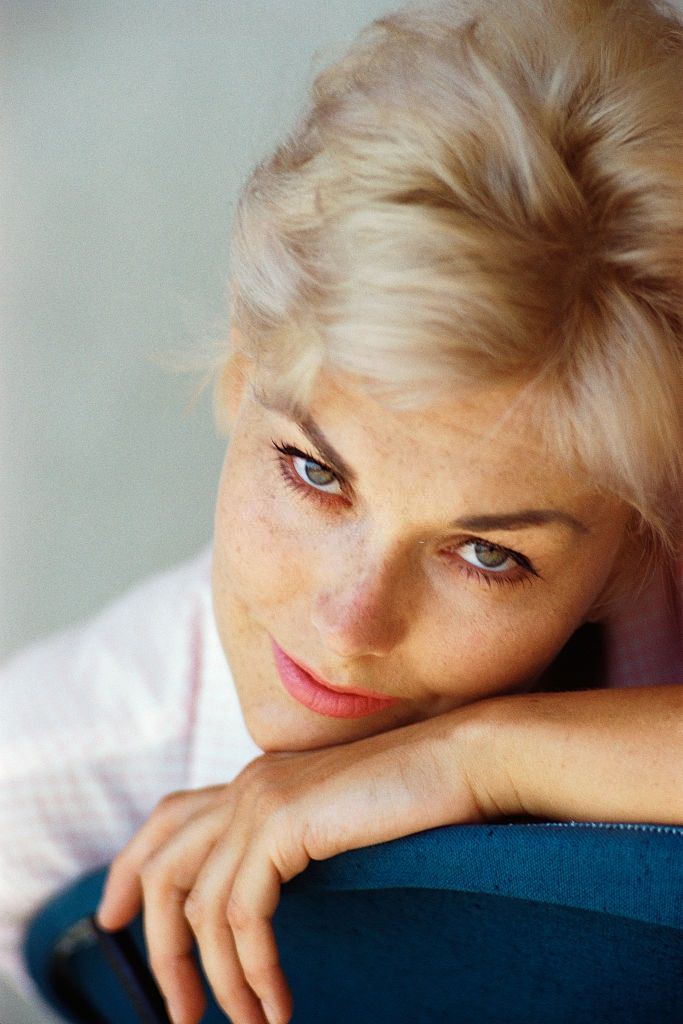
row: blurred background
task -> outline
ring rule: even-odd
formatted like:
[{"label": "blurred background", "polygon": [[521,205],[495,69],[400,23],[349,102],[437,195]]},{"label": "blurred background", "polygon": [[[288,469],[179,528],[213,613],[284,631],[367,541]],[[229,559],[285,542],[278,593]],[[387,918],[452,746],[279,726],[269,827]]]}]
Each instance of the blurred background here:
[{"label": "blurred background", "polygon": [[332,59],[360,26],[392,5],[384,0],[351,0],[322,6],[318,0],[195,0],[40,2],[1,3],[2,123],[2,233],[5,244],[0,381],[0,659],[47,634],[88,618],[140,578],[190,557],[211,540],[213,504],[224,444],[214,433],[209,389],[189,408],[200,375],[175,374],[162,364],[177,351],[227,337],[228,232],[237,192],[252,165],[285,134],[302,102],[314,69]]},{"label": "blurred background", "polygon": [[[174,374],[160,365],[177,352],[227,337],[228,234],[236,195],[251,166],[287,133],[316,68],[333,59],[363,24],[394,5],[384,0],[345,0],[340,5],[312,0],[79,0],[5,0],[0,3],[0,154],[2,235],[0,385],[0,659],[53,632],[87,619],[140,579],[190,557],[211,541],[214,496],[224,448],[213,427],[209,389],[189,408],[200,377]],[[1,1024],[45,1024],[53,1018],[40,1008],[29,1006],[0,984]]]}]

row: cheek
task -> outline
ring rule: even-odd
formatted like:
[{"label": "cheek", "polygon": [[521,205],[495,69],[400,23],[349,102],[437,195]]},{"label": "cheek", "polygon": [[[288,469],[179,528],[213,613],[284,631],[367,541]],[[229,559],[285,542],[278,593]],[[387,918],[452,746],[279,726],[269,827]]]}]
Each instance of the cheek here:
[{"label": "cheek", "polygon": [[590,552],[571,566],[573,570],[560,580],[556,579],[547,584],[534,584],[520,594],[519,598],[490,608],[486,617],[475,613],[468,616],[458,640],[453,644],[453,653],[463,659],[463,671],[488,693],[494,693],[503,686],[522,684],[536,678],[554,659],[576,630],[587,620],[592,604],[603,586],[611,565],[610,553],[600,549],[600,553]]},{"label": "cheek", "polygon": [[544,638],[539,637],[538,622],[534,637],[532,628],[524,628],[502,609],[484,609],[476,599],[467,601],[462,594],[458,609],[457,625],[442,637],[442,644],[428,644],[432,651],[433,670],[438,679],[452,681],[445,689],[452,687],[460,694],[464,685],[466,693],[473,695],[495,693],[505,683],[517,683],[527,678],[534,669]]},{"label": "cheek", "polygon": [[265,468],[252,458],[235,453],[228,456],[221,475],[215,514],[215,543],[223,586],[237,599],[260,608],[278,604],[301,589],[300,569],[301,561],[298,556],[299,532],[296,528],[296,516],[287,515],[288,507],[294,504],[283,491],[271,468]]},{"label": "cheek", "polygon": [[522,688],[538,676],[553,659],[580,623],[580,616],[572,601],[549,603],[546,591],[531,592],[531,586],[518,597],[494,601],[487,591],[482,598],[476,589],[464,589],[459,592],[457,604],[447,620],[435,607],[433,625],[426,630],[424,643],[418,657],[421,665],[430,665],[430,688],[435,692],[449,693],[459,699],[474,700]]}]

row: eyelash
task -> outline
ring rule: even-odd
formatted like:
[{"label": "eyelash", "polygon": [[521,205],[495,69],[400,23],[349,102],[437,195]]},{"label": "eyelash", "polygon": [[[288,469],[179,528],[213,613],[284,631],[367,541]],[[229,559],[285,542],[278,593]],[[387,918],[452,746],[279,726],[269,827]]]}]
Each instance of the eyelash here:
[{"label": "eyelash", "polygon": [[[348,498],[343,495],[329,494],[312,486],[307,486],[293,469],[291,463],[292,458],[302,458],[313,462],[322,469],[333,474],[337,482],[343,487],[344,483],[333,470],[311,453],[285,443],[272,440],[272,444],[277,453],[276,459],[285,485],[303,498],[329,510],[331,502],[343,501],[348,504]],[[524,555],[500,545],[491,545],[505,554],[517,563],[517,569],[512,571],[512,576],[481,570],[459,558],[455,567],[469,579],[474,579],[487,585],[514,586],[532,583],[532,578],[540,575]],[[474,536],[468,536],[459,544],[460,548],[465,544],[491,544],[486,539]]]},{"label": "eyelash", "polygon": [[332,502],[341,500],[346,503],[348,499],[342,495],[329,494],[312,486],[307,486],[292,467],[291,462],[292,458],[302,458],[313,462],[322,469],[333,474],[337,482],[343,487],[343,482],[332,469],[323,463],[313,454],[283,442],[279,443],[273,440],[272,444],[278,453],[276,460],[279,466],[285,485],[296,493],[322,507],[329,509]]}]

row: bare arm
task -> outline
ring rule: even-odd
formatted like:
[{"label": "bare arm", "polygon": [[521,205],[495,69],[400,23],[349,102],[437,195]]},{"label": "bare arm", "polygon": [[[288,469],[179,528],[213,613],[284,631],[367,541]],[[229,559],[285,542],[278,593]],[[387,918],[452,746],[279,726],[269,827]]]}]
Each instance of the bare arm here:
[{"label": "bare arm", "polygon": [[[501,816],[527,815],[552,820],[591,820],[658,823],[683,825],[683,686],[675,685],[626,689],[511,695],[480,701],[470,723],[469,780],[484,818],[491,820]],[[447,757],[449,716],[443,716],[443,754]],[[455,727],[452,738],[457,743],[457,715],[450,720]]]}]

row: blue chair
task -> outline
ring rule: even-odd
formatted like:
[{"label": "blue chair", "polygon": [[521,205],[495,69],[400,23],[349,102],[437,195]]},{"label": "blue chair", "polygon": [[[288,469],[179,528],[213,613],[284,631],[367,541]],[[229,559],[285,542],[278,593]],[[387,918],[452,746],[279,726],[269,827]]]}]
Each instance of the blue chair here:
[{"label": "blue chair", "polygon": [[[516,823],[446,826],[310,864],[306,872],[284,885],[274,924],[283,967],[294,997],[293,1024],[561,1024],[616,1022],[623,1024],[672,1024],[683,1021],[683,828],[663,825],[592,823]],[[124,958],[101,947],[90,919],[101,895],[105,868],[86,876],[55,897],[34,918],[27,933],[25,952],[30,971],[47,1002],[75,1024],[153,1024],[164,1004],[149,1007],[136,991],[137,981],[125,975],[136,955],[145,966],[140,920],[121,935],[130,946]],[[202,1024],[225,1022],[226,1018],[211,999]]]}]

